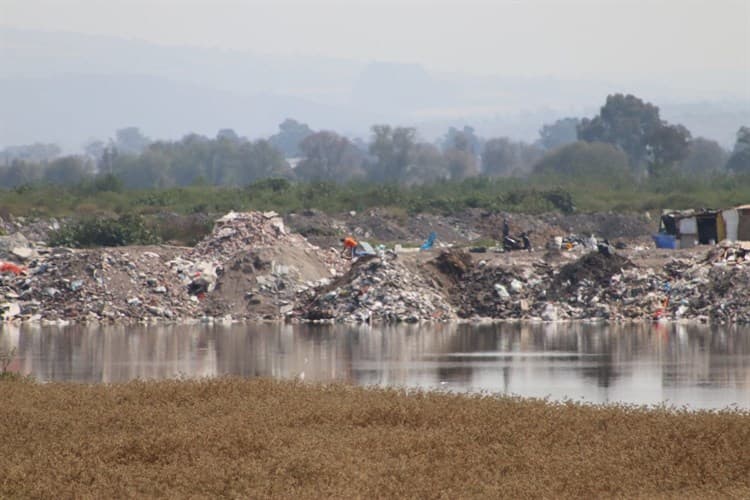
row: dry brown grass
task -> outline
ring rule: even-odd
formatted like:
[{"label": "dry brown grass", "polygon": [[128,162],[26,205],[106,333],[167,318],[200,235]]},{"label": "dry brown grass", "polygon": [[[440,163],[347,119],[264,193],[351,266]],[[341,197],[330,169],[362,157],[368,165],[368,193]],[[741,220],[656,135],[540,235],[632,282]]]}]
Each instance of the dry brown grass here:
[{"label": "dry brown grass", "polygon": [[750,497],[750,415],[735,412],[695,413],[579,405],[424,393],[408,395],[396,390],[368,390],[346,386],[313,386],[294,383],[229,378],[203,381],[135,382],[116,386],[29,383],[24,381],[0,381],[0,497],[6,498],[261,497],[407,497],[430,498],[505,497],[690,497],[722,496]]}]

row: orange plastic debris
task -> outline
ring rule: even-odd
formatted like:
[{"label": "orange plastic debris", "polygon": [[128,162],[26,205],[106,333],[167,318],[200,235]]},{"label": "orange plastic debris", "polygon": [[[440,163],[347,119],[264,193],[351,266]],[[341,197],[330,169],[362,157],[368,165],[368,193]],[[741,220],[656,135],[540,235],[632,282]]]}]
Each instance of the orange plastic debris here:
[{"label": "orange plastic debris", "polygon": [[6,273],[10,272],[16,275],[20,275],[26,271],[26,267],[21,267],[15,264],[8,262],[2,262],[0,265],[0,273]]}]

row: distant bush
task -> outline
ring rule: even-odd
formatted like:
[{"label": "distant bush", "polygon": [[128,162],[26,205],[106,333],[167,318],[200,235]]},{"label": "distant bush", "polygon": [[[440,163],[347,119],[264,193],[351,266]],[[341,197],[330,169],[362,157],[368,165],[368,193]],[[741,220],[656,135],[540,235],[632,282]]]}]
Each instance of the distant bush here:
[{"label": "distant bush", "polygon": [[193,213],[189,215],[170,214],[157,216],[153,222],[153,229],[160,241],[167,242],[173,244],[188,246],[193,246],[213,231],[214,224],[212,219],[208,217],[203,213]]},{"label": "distant bush", "polygon": [[85,195],[89,195],[104,192],[113,192],[118,193],[123,191],[123,183],[120,178],[112,174],[103,174],[93,177],[87,178],[80,182],[77,187],[77,191]]},{"label": "distant bush", "polygon": [[50,246],[84,247],[113,246],[122,246],[136,244],[151,244],[158,243],[159,239],[155,232],[147,226],[144,219],[140,215],[125,214],[118,218],[94,217],[83,219],[64,226],[50,235],[48,242]]}]

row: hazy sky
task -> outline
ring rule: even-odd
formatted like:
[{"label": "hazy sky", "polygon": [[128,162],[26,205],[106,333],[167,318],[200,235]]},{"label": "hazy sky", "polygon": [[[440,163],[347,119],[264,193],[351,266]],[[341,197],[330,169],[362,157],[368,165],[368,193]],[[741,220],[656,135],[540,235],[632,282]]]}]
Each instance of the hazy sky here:
[{"label": "hazy sky", "polygon": [[0,24],[21,28],[106,34],[167,44],[243,49],[269,54],[310,54],[366,60],[419,62],[432,69],[501,74],[648,79],[671,78],[688,73],[718,89],[746,94],[750,64],[750,0],[533,0],[457,1],[435,0],[272,0],[0,0]]}]

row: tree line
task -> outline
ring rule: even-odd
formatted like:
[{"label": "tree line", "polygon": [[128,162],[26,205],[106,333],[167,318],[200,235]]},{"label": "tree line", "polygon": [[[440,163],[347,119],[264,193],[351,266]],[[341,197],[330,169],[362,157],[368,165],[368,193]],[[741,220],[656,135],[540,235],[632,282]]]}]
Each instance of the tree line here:
[{"label": "tree line", "polygon": [[476,177],[548,177],[554,181],[595,182],[614,186],[668,178],[681,174],[695,178],[708,177],[720,173],[750,173],[750,127],[740,127],[733,151],[725,151],[716,141],[693,136],[684,126],[661,119],[658,107],[631,95],[615,94],[607,97],[598,114],[590,118],[565,118],[541,127],[537,141],[528,144],[503,137],[486,139],[478,136],[472,127],[450,128],[439,141],[427,142],[420,139],[415,128],[379,124],[372,127],[369,142],[345,137],[333,131],[317,130],[289,118],[280,125],[278,133],[266,139],[250,139],[238,136],[232,129],[221,129],[214,139],[192,133],[177,141],[152,141],[134,127],[118,130],[114,139],[88,142],[83,155],[60,156],[60,149],[51,143],[7,148],[0,155],[0,187],[7,188],[38,184],[89,186],[93,189],[156,188],[195,185],[244,186],[265,178],[311,181],[399,183],[405,185],[418,185],[443,181],[459,181]]}]

